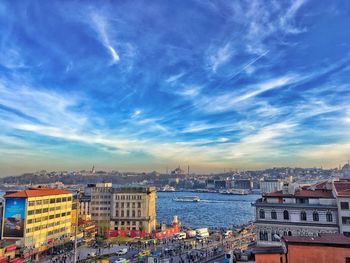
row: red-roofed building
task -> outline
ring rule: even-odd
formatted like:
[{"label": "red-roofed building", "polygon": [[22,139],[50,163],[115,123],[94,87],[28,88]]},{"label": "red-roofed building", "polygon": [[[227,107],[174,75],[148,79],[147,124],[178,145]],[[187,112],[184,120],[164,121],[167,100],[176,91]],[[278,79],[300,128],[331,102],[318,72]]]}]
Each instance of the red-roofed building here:
[{"label": "red-roofed building", "polygon": [[339,181],[335,181],[333,184],[333,193],[336,197],[337,201],[339,222],[340,232],[347,236],[350,236],[350,181],[348,180],[343,180]]},{"label": "red-roofed building", "polygon": [[257,242],[259,246],[273,246],[281,244],[280,239],[283,236],[316,236],[322,233],[339,233],[338,220],[338,210],[337,203],[332,191],[332,182],[323,182],[321,183],[309,186],[298,187],[294,184],[284,183],[283,190],[270,193],[263,194],[262,198],[257,200],[254,204],[256,208],[256,223]]},{"label": "red-roofed building", "polygon": [[316,263],[341,262],[345,263],[350,262],[350,238],[347,237],[341,234],[322,234],[319,236],[312,237],[304,236],[287,236],[282,238],[282,247],[262,247],[254,249],[255,259],[255,263]]}]

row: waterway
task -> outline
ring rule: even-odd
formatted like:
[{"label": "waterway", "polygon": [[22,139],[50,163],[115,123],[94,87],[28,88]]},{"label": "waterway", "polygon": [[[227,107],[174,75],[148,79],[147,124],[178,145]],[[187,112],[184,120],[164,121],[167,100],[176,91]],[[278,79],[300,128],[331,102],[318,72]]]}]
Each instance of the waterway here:
[{"label": "waterway", "polygon": [[[194,228],[207,227],[218,228],[244,224],[254,219],[255,213],[251,203],[260,197],[259,195],[224,195],[217,193],[200,193],[178,192],[157,192],[157,223],[170,223],[174,215],[177,215],[183,226],[189,226]],[[177,196],[197,196],[202,200],[198,202],[179,202],[172,200]]]}]

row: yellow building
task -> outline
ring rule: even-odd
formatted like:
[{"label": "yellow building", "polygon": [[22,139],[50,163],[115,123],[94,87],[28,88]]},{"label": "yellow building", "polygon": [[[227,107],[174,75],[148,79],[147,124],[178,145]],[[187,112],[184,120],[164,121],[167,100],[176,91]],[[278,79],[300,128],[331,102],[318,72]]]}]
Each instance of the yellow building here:
[{"label": "yellow building", "polygon": [[5,206],[3,215],[2,238],[9,240],[16,240],[19,245],[24,248],[25,253],[36,254],[48,249],[53,246],[63,243],[70,239],[72,217],[71,213],[72,207],[72,193],[65,190],[45,188],[34,188],[12,193],[8,193],[4,196],[5,200]]}]

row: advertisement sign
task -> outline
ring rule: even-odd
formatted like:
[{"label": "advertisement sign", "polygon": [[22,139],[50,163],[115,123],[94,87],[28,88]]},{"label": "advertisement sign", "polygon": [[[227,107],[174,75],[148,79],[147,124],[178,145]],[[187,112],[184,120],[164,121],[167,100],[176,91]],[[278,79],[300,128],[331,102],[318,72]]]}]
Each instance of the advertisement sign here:
[{"label": "advertisement sign", "polygon": [[4,220],[3,233],[3,237],[11,237],[20,238],[24,236],[24,231],[25,213],[26,199],[22,198],[7,198],[6,201],[5,205]]}]

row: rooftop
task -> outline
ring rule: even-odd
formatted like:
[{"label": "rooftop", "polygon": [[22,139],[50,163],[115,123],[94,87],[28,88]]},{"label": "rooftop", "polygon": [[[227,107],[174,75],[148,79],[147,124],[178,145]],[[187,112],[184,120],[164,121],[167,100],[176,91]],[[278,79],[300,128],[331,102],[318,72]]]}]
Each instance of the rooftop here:
[{"label": "rooftop", "polygon": [[323,182],[321,183],[316,184],[309,186],[304,186],[300,188],[295,189],[295,190],[294,194],[290,193],[283,193],[283,190],[278,191],[264,194],[265,197],[285,197],[306,198],[334,198],[333,195],[331,188],[328,187],[327,182]]},{"label": "rooftop", "polygon": [[322,234],[322,235],[314,237],[308,236],[284,236],[283,238],[287,244],[292,243],[297,243],[314,244],[335,245],[343,245],[350,246],[350,238],[345,236],[342,234]]},{"label": "rooftop", "polygon": [[349,196],[350,198],[350,181],[336,181],[338,182],[334,182],[334,187],[336,191],[337,196]]},{"label": "rooftop", "polygon": [[19,191],[13,193],[9,193],[5,194],[4,198],[14,197],[23,198],[34,197],[47,196],[52,195],[71,194],[71,192],[65,190],[52,188],[30,188],[30,189]]}]

